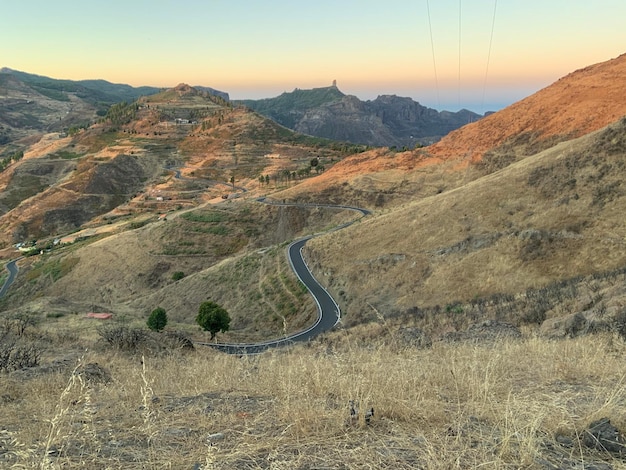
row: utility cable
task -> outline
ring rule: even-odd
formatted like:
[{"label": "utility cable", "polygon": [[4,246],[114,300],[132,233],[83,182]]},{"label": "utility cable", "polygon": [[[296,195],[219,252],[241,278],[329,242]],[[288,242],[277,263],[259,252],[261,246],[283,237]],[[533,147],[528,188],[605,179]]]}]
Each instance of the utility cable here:
[{"label": "utility cable", "polygon": [[461,47],[462,39],[461,35],[462,31],[462,2],[463,1],[459,0],[459,7],[458,28],[458,32],[459,30],[458,37],[458,105],[460,111],[461,105]]},{"label": "utility cable", "polygon": [[430,37],[432,56],[433,66],[435,78],[436,91],[437,97],[437,105],[439,109],[441,109],[440,96],[438,78],[436,62],[435,55],[435,51],[432,26],[430,10],[429,4],[429,0],[426,0],[427,8],[427,13],[429,25]]},{"label": "utility cable", "polygon": [[485,101],[486,90],[490,61],[495,25],[497,6],[497,0],[494,0],[494,5],[492,21],[490,39],[489,43],[487,59],[483,89],[481,105],[481,114],[484,115],[485,111],[484,107]]}]

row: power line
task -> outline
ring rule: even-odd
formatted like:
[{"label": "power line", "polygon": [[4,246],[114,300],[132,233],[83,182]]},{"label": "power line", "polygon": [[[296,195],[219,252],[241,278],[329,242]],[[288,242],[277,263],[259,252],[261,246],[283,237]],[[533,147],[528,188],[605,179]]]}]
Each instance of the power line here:
[{"label": "power line", "polygon": [[458,39],[458,105],[460,110],[461,104],[461,47],[462,39],[461,41],[462,23],[462,1],[460,0],[459,1],[458,29],[459,30]]},{"label": "power line", "polygon": [[[458,106],[461,110],[462,96],[462,31],[463,12],[462,9],[462,0],[458,0],[458,89]],[[484,105],[486,93],[486,89],[494,34],[497,9],[497,0],[494,0],[494,5],[492,19],[491,29],[483,87],[481,106],[482,110],[481,114],[484,114]],[[432,56],[433,66],[436,86],[438,107],[441,107],[440,96],[440,91],[437,68],[435,49],[433,35],[433,31],[429,0],[426,0]]]},{"label": "power line", "polygon": [[482,98],[481,105],[481,114],[484,114],[485,110],[484,111],[484,106],[486,90],[488,74],[489,69],[491,52],[493,40],[495,25],[497,6],[497,0],[494,0],[494,5],[491,30],[488,52],[484,81]]},{"label": "power line", "polygon": [[427,0],[427,10],[429,26],[432,56],[434,72],[435,76],[435,81],[437,97],[437,102],[438,108],[441,108],[439,89],[437,69],[435,57],[435,52],[433,36],[432,27],[431,17],[430,12],[429,1]]}]

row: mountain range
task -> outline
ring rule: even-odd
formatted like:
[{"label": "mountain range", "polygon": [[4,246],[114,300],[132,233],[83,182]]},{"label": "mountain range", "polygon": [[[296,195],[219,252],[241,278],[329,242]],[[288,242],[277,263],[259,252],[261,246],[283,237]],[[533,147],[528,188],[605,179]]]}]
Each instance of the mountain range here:
[{"label": "mountain range", "polygon": [[[465,110],[457,112],[439,111],[423,106],[411,99],[390,95],[383,95],[372,101],[361,101],[357,97],[343,94],[335,85],[330,87],[284,93],[277,97],[260,100],[241,100],[234,103],[244,105],[288,128],[303,134],[358,144],[407,148],[433,143],[451,131],[481,118],[478,114]],[[136,87],[99,80],[59,80],[5,68],[0,68],[0,144],[6,144],[40,132],[66,130],[72,127],[85,125],[103,116],[112,104],[131,101],[163,90],[153,87]],[[193,86],[198,90],[229,100],[228,93],[203,86]]]},{"label": "mountain range", "polygon": [[[105,115],[111,105],[122,102],[132,102],[140,97],[157,93],[162,89],[148,86],[134,87],[123,84],[116,84],[103,80],[60,80],[10,69],[4,66],[0,71],[0,145],[12,143],[22,138],[46,132],[62,131],[77,126],[83,126]],[[208,87],[197,88],[228,100],[228,94]]]}]

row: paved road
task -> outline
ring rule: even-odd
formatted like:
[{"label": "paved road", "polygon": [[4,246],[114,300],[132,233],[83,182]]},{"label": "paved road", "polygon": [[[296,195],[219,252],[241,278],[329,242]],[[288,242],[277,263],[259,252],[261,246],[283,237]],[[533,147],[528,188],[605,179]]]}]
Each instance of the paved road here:
[{"label": "paved road", "polygon": [[[302,249],[306,242],[317,235],[311,235],[292,242],[287,249],[287,255],[292,269],[296,275],[307,288],[317,304],[318,312],[318,318],[314,324],[302,331],[279,339],[256,343],[240,344],[216,343],[194,342],[198,345],[206,345],[230,354],[258,354],[270,348],[288,345],[297,342],[307,341],[319,334],[329,330],[337,324],[341,317],[340,309],[337,303],[321,284],[317,281],[309,269],[302,255]],[[316,207],[332,209],[351,210],[359,212],[364,216],[370,214],[369,210],[348,206],[340,206],[317,204],[293,204],[269,202],[259,197],[258,201],[266,204],[302,207]],[[356,221],[352,221],[335,228],[337,230],[347,227]]]},{"label": "paved road", "polygon": [[17,275],[18,271],[17,261],[22,258],[18,258],[7,263],[6,268],[9,272],[9,277],[5,281],[0,290],[0,299],[4,296],[15,279]]}]

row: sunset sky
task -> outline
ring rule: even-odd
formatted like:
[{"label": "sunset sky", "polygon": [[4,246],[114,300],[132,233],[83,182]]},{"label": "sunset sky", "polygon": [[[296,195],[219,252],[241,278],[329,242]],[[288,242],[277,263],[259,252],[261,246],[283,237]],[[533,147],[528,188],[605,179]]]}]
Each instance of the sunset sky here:
[{"label": "sunset sky", "polygon": [[[436,109],[456,110],[466,108],[478,112],[500,109],[542,88],[578,68],[611,59],[626,52],[625,0],[520,0],[396,0],[264,0],[175,0],[31,0],[27,1],[5,1],[0,7],[0,66],[56,78],[79,79],[101,78],[112,82],[167,87],[182,83],[209,86],[229,93],[232,99],[274,97],[285,91],[327,86],[335,79],[340,90],[366,100],[384,94],[407,96]],[[492,35],[495,4],[495,25]]]}]

